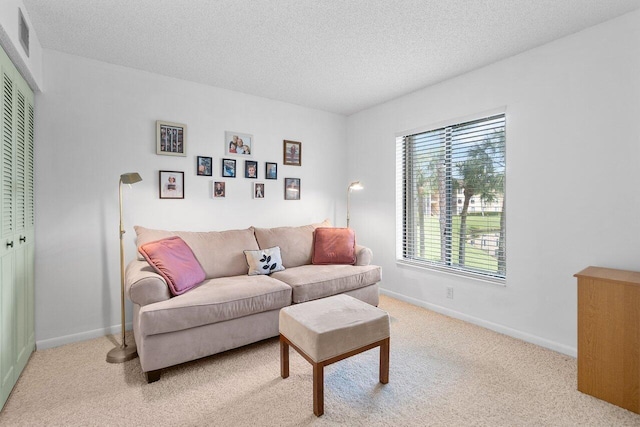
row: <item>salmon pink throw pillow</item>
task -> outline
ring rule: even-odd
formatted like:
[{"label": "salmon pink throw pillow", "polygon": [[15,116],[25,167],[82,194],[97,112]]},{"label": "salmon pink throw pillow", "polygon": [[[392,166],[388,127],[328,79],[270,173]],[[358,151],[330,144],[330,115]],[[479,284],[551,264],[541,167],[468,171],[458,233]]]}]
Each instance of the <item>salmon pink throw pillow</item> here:
[{"label": "salmon pink throw pillow", "polygon": [[171,237],[141,245],[138,249],[140,253],[156,271],[159,274],[164,278],[169,286],[171,292],[174,296],[182,294],[193,288],[202,282],[205,278],[205,273],[193,253],[190,247],[178,236]]},{"label": "salmon pink throw pillow", "polygon": [[355,234],[353,230],[349,228],[324,228],[320,227],[315,229],[314,234],[314,244],[312,260],[312,264],[320,265],[333,264],[355,264],[356,260],[355,249]]}]

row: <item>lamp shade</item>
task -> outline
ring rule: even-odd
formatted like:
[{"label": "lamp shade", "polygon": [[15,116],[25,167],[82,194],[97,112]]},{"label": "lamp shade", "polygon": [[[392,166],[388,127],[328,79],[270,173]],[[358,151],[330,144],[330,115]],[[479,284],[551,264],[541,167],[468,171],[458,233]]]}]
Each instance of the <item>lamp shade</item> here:
[{"label": "lamp shade", "polygon": [[350,190],[361,190],[364,188],[360,181],[353,181],[355,182],[351,182],[348,188]]},{"label": "lamp shade", "polygon": [[134,173],[126,173],[121,175],[120,178],[121,182],[125,184],[133,184],[138,182],[142,180],[141,176],[137,173],[133,172]]}]

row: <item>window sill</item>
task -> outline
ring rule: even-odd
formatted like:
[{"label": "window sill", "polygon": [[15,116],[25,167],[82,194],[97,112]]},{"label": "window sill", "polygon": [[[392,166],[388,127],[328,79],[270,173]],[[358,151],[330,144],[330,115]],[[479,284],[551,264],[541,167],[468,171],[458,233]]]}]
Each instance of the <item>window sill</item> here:
[{"label": "window sill", "polygon": [[491,284],[506,287],[506,279],[500,278],[495,278],[463,271],[441,267],[426,265],[419,262],[413,262],[401,259],[397,259],[395,264],[401,267],[407,267],[439,273],[458,277]]}]

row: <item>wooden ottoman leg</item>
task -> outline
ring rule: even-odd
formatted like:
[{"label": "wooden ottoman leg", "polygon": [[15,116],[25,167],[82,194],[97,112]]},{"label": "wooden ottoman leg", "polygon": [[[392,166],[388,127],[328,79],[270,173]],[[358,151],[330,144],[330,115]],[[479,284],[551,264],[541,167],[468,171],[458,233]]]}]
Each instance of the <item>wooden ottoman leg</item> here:
[{"label": "wooden ottoman leg", "polygon": [[289,374],[289,345],[284,336],[280,334],[280,350],[281,372],[281,378],[288,378]]},{"label": "wooden ottoman leg", "polygon": [[324,365],[321,363],[313,363],[313,411],[316,416],[321,416],[324,412],[324,391],[323,387],[324,379],[324,371],[323,373]]},{"label": "wooden ottoman leg", "polygon": [[390,361],[389,357],[390,347],[390,338],[385,338],[387,339],[383,340],[380,346],[380,371],[379,375],[381,384],[387,384],[389,380],[389,367]]}]

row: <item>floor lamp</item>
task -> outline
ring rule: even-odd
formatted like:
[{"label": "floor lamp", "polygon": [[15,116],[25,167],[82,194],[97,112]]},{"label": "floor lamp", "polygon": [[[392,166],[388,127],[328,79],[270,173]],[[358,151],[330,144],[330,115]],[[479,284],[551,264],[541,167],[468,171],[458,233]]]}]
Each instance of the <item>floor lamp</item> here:
[{"label": "floor lamp", "polygon": [[350,183],[348,187],[347,198],[347,228],[349,228],[350,220],[350,195],[352,190],[361,190],[364,188],[360,182],[361,181],[355,181]]},{"label": "floor lamp", "polygon": [[124,255],[123,236],[125,232],[123,225],[122,204],[122,184],[133,184],[142,180],[139,174],[135,173],[126,173],[121,175],[119,181],[119,201],[120,223],[119,229],[120,247],[120,268],[121,290],[121,345],[110,350],[107,355],[106,361],[110,363],[122,363],[137,357],[137,349],[135,344],[127,346],[125,338],[125,309],[124,286]]}]

